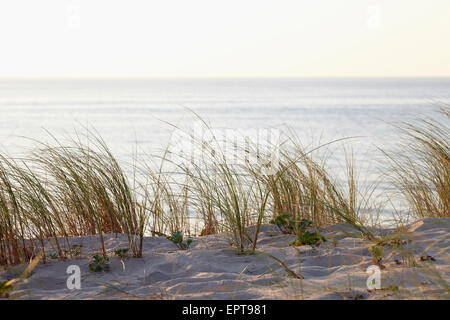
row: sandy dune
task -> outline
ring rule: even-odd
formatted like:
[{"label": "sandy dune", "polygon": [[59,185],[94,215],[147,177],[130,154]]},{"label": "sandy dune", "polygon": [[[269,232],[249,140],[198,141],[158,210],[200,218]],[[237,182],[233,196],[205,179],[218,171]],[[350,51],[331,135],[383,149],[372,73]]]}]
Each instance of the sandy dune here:
[{"label": "sandy dune", "polygon": [[[302,299],[353,299],[450,298],[448,288],[450,277],[450,218],[421,220],[408,227],[400,247],[385,246],[383,263],[386,267],[381,273],[381,290],[367,292],[366,282],[369,275],[365,271],[371,264],[371,257],[368,249],[372,244],[366,240],[361,240],[349,225],[341,224],[324,229],[323,233],[329,241],[314,250],[311,246],[291,247],[289,243],[294,236],[282,234],[275,226],[267,225],[262,227],[257,249],[278,258],[296,273],[305,276],[302,280],[293,278],[273,259],[263,254],[237,255],[226,235],[217,235],[195,238],[189,250],[181,251],[165,238],[146,238],[144,244],[144,257],[139,259],[126,258],[122,260],[111,254],[111,271],[107,273],[93,273],[89,271],[90,255],[99,250],[96,237],[73,238],[70,244],[82,244],[82,258],[63,262],[55,260],[37,266],[28,280],[15,288],[11,297],[26,299]],[[78,265],[81,269],[81,289],[69,290],[66,285],[67,277],[66,270],[69,265]],[[106,235],[107,249],[112,250],[127,247],[126,236]],[[0,280],[9,279],[17,275],[21,267],[0,269]],[[420,256],[432,256],[435,261],[420,261]],[[381,230],[386,234],[392,231]]]}]

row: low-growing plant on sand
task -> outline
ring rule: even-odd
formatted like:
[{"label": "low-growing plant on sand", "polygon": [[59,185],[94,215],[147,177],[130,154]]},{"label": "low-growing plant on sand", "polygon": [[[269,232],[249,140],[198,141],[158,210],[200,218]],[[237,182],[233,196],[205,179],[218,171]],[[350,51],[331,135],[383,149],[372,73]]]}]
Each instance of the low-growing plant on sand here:
[{"label": "low-growing plant on sand", "polygon": [[58,259],[59,258],[58,254],[54,253],[52,253],[47,256],[47,257],[51,259]]},{"label": "low-growing plant on sand", "polygon": [[192,240],[190,239],[183,241],[183,235],[181,231],[179,231],[174,233],[166,238],[169,240],[182,250],[186,250],[189,249],[190,245],[192,242]]},{"label": "low-growing plant on sand", "polygon": [[100,254],[97,254],[93,255],[93,262],[89,264],[89,268],[91,272],[106,272],[110,271],[109,258],[107,257],[105,257]]},{"label": "low-growing plant on sand", "polygon": [[290,213],[286,211],[283,212],[278,215],[278,216],[271,220],[270,219],[270,223],[275,225],[279,228],[282,233],[290,233],[291,230],[289,230],[290,228]]},{"label": "low-growing plant on sand", "polygon": [[383,266],[382,262],[384,249],[383,246],[379,246],[375,245],[376,246],[373,246],[368,249],[372,256],[372,263],[373,265],[377,265],[382,269],[386,268]]},{"label": "low-growing plant on sand", "polygon": [[9,293],[8,293],[13,287],[10,281],[2,281],[4,282],[0,282],[0,298],[7,298],[9,297]]},{"label": "low-growing plant on sand", "polygon": [[64,252],[66,257],[70,256],[73,257],[80,257],[81,255],[81,250],[83,246],[75,244],[76,245],[72,245],[70,250],[65,250]]},{"label": "low-growing plant on sand", "polygon": [[306,230],[314,223],[307,219],[293,220],[292,215],[288,212],[283,212],[275,218],[270,221],[270,223],[274,224],[284,233],[293,233],[296,235],[296,239],[289,244],[291,245],[298,246],[305,245],[309,245],[316,246],[322,243],[327,241],[324,236],[319,233],[318,231],[312,232]]},{"label": "low-growing plant on sand", "polygon": [[279,228],[281,232],[286,233],[302,233],[306,231],[306,229],[312,225],[312,221],[311,221],[307,219],[301,219],[298,221],[292,219],[292,214],[286,211],[280,214],[276,217],[270,221],[270,223],[275,225]]},{"label": "low-growing plant on sand", "polygon": [[306,231],[302,233],[299,233],[294,241],[290,243],[291,245],[296,246],[306,245],[317,246],[321,244],[322,243],[327,241],[325,237],[318,232],[317,231],[313,232]]}]

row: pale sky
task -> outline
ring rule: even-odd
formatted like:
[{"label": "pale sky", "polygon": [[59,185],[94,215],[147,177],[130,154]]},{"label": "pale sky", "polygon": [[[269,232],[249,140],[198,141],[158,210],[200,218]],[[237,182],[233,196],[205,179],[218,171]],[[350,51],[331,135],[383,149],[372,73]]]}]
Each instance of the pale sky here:
[{"label": "pale sky", "polygon": [[450,0],[306,0],[47,0],[2,0],[0,4],[0,78],[43,77],[244,77],[385,76],[450,76]]}]

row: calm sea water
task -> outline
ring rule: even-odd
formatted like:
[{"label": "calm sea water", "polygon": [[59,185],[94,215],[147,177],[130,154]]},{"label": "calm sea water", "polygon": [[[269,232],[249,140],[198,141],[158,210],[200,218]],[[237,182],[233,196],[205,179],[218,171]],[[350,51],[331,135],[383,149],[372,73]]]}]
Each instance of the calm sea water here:
[{"label": "calm sea water", "polygon": [[[214,127],[237,129],[250,128],[290,128],[297,133],[305,145],[318,141],[325,142],[342,137],[363,136],[352,140],[351,145],[362,167],[371,167],[376,153],[376,146],[387,147],[396,140],[396,135],[389,123],[432,114],[433,108],[440,103],[450,104],[450,78],[421,79],[181,79],[61,80],[0,80],[0,150],[14,154],[29,146],[30,142],[20,136],[49,141],[48,130],[57,136],[70,135],[76,130],[83,132],[85,126],[93,127],[101,134],[117,157],[121,159],[131,155],[136,142],[143,151],[152,152],[164,147],[173,129],[165,121],[184,127],[196,119],[189,109],[194,110]],[[338,168],[340,156],[336,156],[331,163]]]}]

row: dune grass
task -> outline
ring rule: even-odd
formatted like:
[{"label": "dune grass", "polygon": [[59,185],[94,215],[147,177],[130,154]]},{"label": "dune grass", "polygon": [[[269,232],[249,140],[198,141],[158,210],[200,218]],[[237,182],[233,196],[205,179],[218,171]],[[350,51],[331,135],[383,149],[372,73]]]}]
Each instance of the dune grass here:
[{"label": "dune grass", "polygon": [[391,165],[391,181],[403,198],[407,200],[412,214],[416,217],[422,218],[429,217],[450,217],[450,121],[450,107],[441,107],[438,112],[442,119],[431,118],[419,119],[414,122],[404,122],[397,125],[400,134],[399,145],[396,152],[384,152]]},{"label": "dune grass", "polygon": [[142,243],[146,221],[148,216],[145,211],[144,200],[138,201],[136,192],[132,188],[125,174],[102,140],[96,137],[86,145],[77,140],[72,140],[67,146],[59,143],[55,147],[43,144],[26,159],[19,162],[2,157],[1,174],[1,230],[0,235],[1,245],[0,256],[4,264],[17,264],[28,260],[31,255],[29,248],[34,246],[32,240],[38,240],[43,251],[46,240],[52,243],[60,259],[67,258],[65,249],[70,248],[69,237],[99,234],[102,252],[106,256],[103,233],[127,233],[131,251],[134,257],[140,257],[142,253]]},{"label": "dune grass", "polygon": [[[53,137],[53,143],[38,143],[38,147],[25,158],[17,159],[0,154],[0,265],[13,265],[27,262],[41,253],[43,263],[46,259],[45,244],[50,243],[60,260],[70,258],[70,236],[98,235],[103,256],[107,256],[102,235],[112,233],[125,233],[128,238],[130,253],[136,258],[141,257],[144,235],[169,235],[179,231],[187,235],[204,235],[226,232],[238,253],[251,253],[256,251],[260,226],[284,212],[289,212],[294,220],[307,219],[317,228],[340,222],[349,223],[365,237],[372,240],[377,238],[365,225],[364,212],[380,212],[382,205],[373,195],[374,186],[364,191],[359,185],[357,168],[351,153],[347,153],[346,177],[343,181],[327,168],[326,161],[319,151],[328,147],[328,143],[305,149],[293,133],[283,132],[285,138],[261,152],[256,141],[244,137],[238,145],[234,140],[228,146],[212,133],[207,140],[192,136],[192,146],[198,152],[196,157],[173,155],[170,144],[159,156],[141,159],[128,166],[118,162],[100,136],[93,131],[86,137],[79,137],[63,142]],[[445,122],[449,120],[449,110],[444,108],[440,111],[444,121],[425,119],[418,123],[404,123],[400,129],[407,139],[398,154],[384,153],[392,166],[391,183],[408,202],[412,213],[419,217],[448,217],[450,193],[449,162],[449,130]],[[205,130],[212,129],[204,122]],[[231,149],[234,157],[228,156]]]}]

